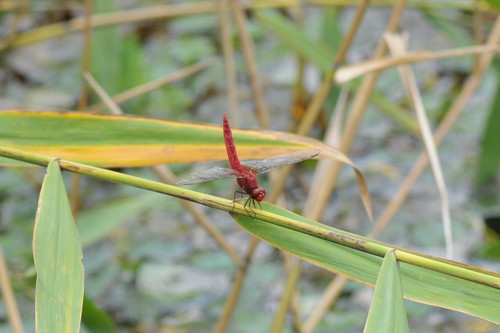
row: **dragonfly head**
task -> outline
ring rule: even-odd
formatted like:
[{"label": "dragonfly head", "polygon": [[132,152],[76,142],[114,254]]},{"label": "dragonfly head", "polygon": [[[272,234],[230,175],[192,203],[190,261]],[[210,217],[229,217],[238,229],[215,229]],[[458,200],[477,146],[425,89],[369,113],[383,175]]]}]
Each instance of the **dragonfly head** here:
[{"label": "dragonfly head", "polygon": [[260,202],[264,199],[266,195],[266,191],[262,188],[257,188],[253,190],[251,194],[251,198],[259,202]]}]

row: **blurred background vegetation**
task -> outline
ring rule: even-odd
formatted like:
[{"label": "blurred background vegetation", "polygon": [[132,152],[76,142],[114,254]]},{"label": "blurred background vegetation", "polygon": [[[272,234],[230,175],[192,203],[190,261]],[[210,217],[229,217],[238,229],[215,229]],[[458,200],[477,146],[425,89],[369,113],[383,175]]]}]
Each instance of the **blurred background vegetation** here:
[{"label": "blurred background vegetation", "polygon": [[[232,261],[172,198],[82,177],[79,186],[78,224],[87,230],[83,232],[87,326],[94,319],[109,323],[111,332],[211,332],[220,315],[237,271]],[[210,1],[93,0],[92,15],[114,13],[119,23],[108,23],[92,30],[89,71],[109,94],[114,95],[201,62],[216,60],[197,72],[120,104],[124,113],[157,118],[220,124],[221,114],[228,111],[226,83],[218,18]],[[356,1],[306,1],[302,7],[291,1],[249,2],[245,14],[247,31],[255,46],[254,52],[272,129],[286,131],[293,127],[317,90],[354,15]],[[85,59],[83,25],[74,20],[85,16],[82,1],[0,1],[0,110],[81,110],[82,68]],[[500,159],[500,63],[495,60],[439,151],[449,192],[458,260],[494,271],[499,271],[500,244],[497,231],[500,223],[499,163]],[[349,155],[366,175],[376,216],[380,214],[423,149],[412,112],[395,68],[382,72]],[[26,332],[34,331],[33,295],[35,276],[31,249],[34,216],[44,169],[0,169],[0,241],[10,272]],[[496,17],[495,1],[410,1],[401,18],[400,29],[409,33],[409,50],[427,49],[435,51],[483,43]],[[228,332],[267,332],[279,302],[285,279],[279,252],[268,244],[260,243],[252,262]],[[380,238],[389,243],[435,255],[443,256],[443,235],[437,195],[431,171],[425,171],[391,225]],[[435,127],[443,119],[474,66],[473,56],[414,64],[414,68],[430,120]],[[359,332],[363,326],[373,289],[350,281],[333,307],[326,313],[315,332]],[[473,317],[412,302],[406,302],[411,332],[494,332],[495,326]],[[342,173],[332,200],[323,213],[322,222],[360,234],[370,230],[351,171]],[[348,64],[370,59],[386,25],[392,5],[379,1],[373,1],[346,56]],[[243,58],[241,40],[230,14],[230,39],[233,46],[238,88],[238,127],[260,127],[254,114],[254,101]],[[306,263],[300,280],[301,310],[308,316],[333,275]],[[204,209],[232,245],[243,256],[250,236],[236,225],[226,213]],[[334,87],[311,134],[317,138],[323,137],[340,91]],[[299,184],[310,179],[302,173],[289,181],[293,190],[287,191],[287,208],[300,211],[305,192]],[[201,190],[227,197],[233,197],[229,180],[202,185]],[[4,303],[0,302],[0,332],[10,332]],[[83,109],[97,111],[98,97],[92,93]],[[125,172],[154,179],[150,170],[129,168]],[[359,79],[347,84],[351,95],[359,88]],[[187,166],[173,166],[174,172],[185,173]],[[67,185],[75,181],[66,173]],[[291,318],[285,331],[292,332]],[[142,9],[147,17],[138,20]],[[147,19],[159,12],[165,15]],[[491,228],[485,230],[485,217]]]}]

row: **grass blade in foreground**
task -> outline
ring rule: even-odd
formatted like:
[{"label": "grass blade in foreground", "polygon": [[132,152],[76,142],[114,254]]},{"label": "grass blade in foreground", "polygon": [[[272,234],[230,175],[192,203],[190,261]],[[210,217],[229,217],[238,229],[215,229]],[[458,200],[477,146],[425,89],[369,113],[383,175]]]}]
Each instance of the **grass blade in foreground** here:
[{"label": "grass blade in foreground", "polygon": [[84,282],[81,247],[77,230],[70,208],[58,163],[54,159],[49,165],[41,190],[35,224],[33,246],[33,255],[37,273],[36,290],[36,332],[71,333],[76,333],[80,331]]},{"label": "grass blade in foreground", "polygon": [[[400,272],[404,297],[418,302],[459,311],[500,324],[500,276],[492,272],[485,271],[458,263],[417,253],[326,226],[270,204],[262,203],[262,209],[275,215],[269,218],[259,210],[255,210],[261,220],[254,219],[244,215],[235,215],[237,222],[247,231],[278,248],[289,252],[307,261],[331,271],[368,285],[375,286],[384,254],[396,248],[396,257],[400,262]],[[410,258],[412,263],[404,262],[405,258]],[[282,216],[282,220],[277,217]]]},{"label": "grass blade in foreground", "polygon": [[405,310],[401,283],[398,266],[393,251],[389,251],[385,256],[380,270],[371,307],[368,316],[364,331],[366,333],[401,332],[399,333],[409,332],[408,323]]}]

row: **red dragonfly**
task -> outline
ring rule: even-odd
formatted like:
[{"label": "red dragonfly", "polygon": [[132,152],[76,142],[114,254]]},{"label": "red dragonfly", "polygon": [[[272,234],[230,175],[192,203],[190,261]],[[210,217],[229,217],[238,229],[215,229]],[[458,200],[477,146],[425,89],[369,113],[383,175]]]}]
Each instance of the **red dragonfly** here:
[{"label": "red dragonfly", "polygon": [[235,192],[249,195],[249,200],[246,200],[245,207],[249,201],[255,206],[256,202],[260,204],[266,195],[265,189],[259,187],[257,180],[255,175],[273,170],[287,165],[296,163],[313,158],[319,154],[319,150],[303,150],[290,153],[284,154],[261,160],[248,160],[241,163],[238,157],[231,129],[226,115],[223,116],[223,131],[225,144],[229,162],[232,169],[216,167],[194,173],[178,182],[179,185],[190,185],[214,180],[222,178],[236,177],[237,182],[243,191]]}]

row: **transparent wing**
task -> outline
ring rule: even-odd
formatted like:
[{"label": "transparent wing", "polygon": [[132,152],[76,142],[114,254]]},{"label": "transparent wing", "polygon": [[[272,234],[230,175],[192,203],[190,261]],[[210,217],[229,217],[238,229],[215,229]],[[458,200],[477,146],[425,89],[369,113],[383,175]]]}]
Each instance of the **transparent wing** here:
[{"label": "transparent wing", "polygon": [[312,149],[310,150],[303,150],[285,154],[279,155],[269,158],[261,160],[249,160],[241,162],[253,173],[256,174],[265,173],[284,166],[297,163],[305,160],[313,158],[318,155],[321,151]]},{"label": "transparent wing", "polygon": [[178,181],[177,184],[182,186],[186,185],[190,185],[200,183],[211,181],[217,179],[223,178],[238,177],[239,174],[235,171],[230,169],[218,167],[214,167],[209,169],[203,170],[192,174]]}]

